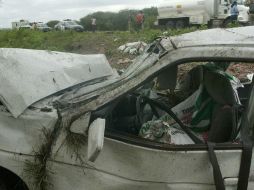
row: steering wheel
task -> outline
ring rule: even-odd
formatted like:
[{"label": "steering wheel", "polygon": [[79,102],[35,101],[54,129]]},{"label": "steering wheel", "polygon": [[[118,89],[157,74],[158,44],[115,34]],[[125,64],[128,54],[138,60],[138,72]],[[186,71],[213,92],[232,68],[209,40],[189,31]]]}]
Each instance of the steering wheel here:
[{"label": "steering wheel", "polygon": [[[203,144],[203,143],[198,137],[194,135],[190,129],[185,125],[182,122],[168,106],[163,103],[145,96],[140,96],[140,97],[145,103],[150,105],[154,114],[158,119],[159,117],[158,113],[156,109],[157,108],[158,108],[170,115],[179,125],[184,132],[192,139],[195,144]],[[140,113],[142,113],[141,111]]]}]

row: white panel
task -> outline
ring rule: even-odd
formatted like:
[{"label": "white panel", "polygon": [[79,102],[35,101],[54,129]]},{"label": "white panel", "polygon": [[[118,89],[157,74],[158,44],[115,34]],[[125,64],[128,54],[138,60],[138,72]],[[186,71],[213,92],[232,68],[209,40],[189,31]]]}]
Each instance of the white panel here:
[{"label": "white panel", "polygon": [[13,116],[18,117],[28,106],[45,97],[65,89],[84,82],[88,82],[92,80],[113,75],[113,71],[104,55],[82,55],[67,53],[54,52],[38,50],[16,49],[10,49],[0,48],[0,79],[1,83],[0,88],[0,100],[6,105]]}]

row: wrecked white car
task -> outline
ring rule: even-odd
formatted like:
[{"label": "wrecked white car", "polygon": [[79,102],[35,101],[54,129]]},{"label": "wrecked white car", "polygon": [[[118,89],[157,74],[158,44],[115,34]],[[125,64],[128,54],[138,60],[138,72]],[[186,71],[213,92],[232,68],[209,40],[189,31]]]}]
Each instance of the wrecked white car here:
[{"label": "wrecked white car", "polygon": [[[0,102],[0,190],[16,189],[23,190],[31,189],[78,190],[82,189],[97,190],[128,189],[137,190],[142,189],[149,190],[158,189],[179,190],[188,189],[213,190],[236,189],[241,190],[254,189],[254,166],[252,160],[252,150],[254,119],[254,92],[250,81],[242,83],[224,72],[228,65],[236,63],[254,63],[254,26],[234,29],[215,29],[196,32],[169,38],[160,38],[150,45],[140,57],[120,76],[111,68],[103,55],[82,55],[34,50],[14,49],[0,49]],[[181,82],[178,76],[181,65],[194,65]],[[201,119],[197,119],[197,115],[206,115]],[[199,96],[193,96],[199,92]]]}]

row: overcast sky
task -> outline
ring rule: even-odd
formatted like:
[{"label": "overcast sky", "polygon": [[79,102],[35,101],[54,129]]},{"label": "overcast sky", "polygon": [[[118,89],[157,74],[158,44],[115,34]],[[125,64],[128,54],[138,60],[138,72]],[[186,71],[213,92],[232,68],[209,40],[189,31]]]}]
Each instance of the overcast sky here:
[{"label": "overcast sky", "polygon": [[11,21],[17,21],[21,19],[26,19],[32,22],[35,21],[40,21],[45,22],[51,20],[60,20],[68,18],[73,19],[78,19],[90,13],[98,11],[118,11],[122,9],[139,9],[153,6],[157,6],[161,0],[0,0],[3,3],[0,3],[0,27],[11,27]]}]

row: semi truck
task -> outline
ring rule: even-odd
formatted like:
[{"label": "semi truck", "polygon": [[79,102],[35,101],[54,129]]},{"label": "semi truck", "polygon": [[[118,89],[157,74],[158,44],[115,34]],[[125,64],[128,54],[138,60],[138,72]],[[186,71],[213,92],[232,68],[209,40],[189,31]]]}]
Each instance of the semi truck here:
[{"label": "semi truck", "polygon": [[[164,0],[158,8],[158,15],[157,24],[160,26],[165,26],[168,28],[183,28],[187,26],[194,25],[202,25],[206,24],[211,27],[220,26],[223,24],[227,24],[230,20],[230,12],[232,0]],[[247,24],[249,21],[249,14],[248,16],[249,8],[245,6],[243,0],[238,0],[238,6],[239,12],[238,21],[243,24]]]},{"label": "semi truck", "polygon": [[31,29],[31,26],[29,21],[27,20],[19,20],[21,21],[13,22],[12,23],[12,29],[17,29],[15,30],[24,29]]}]

